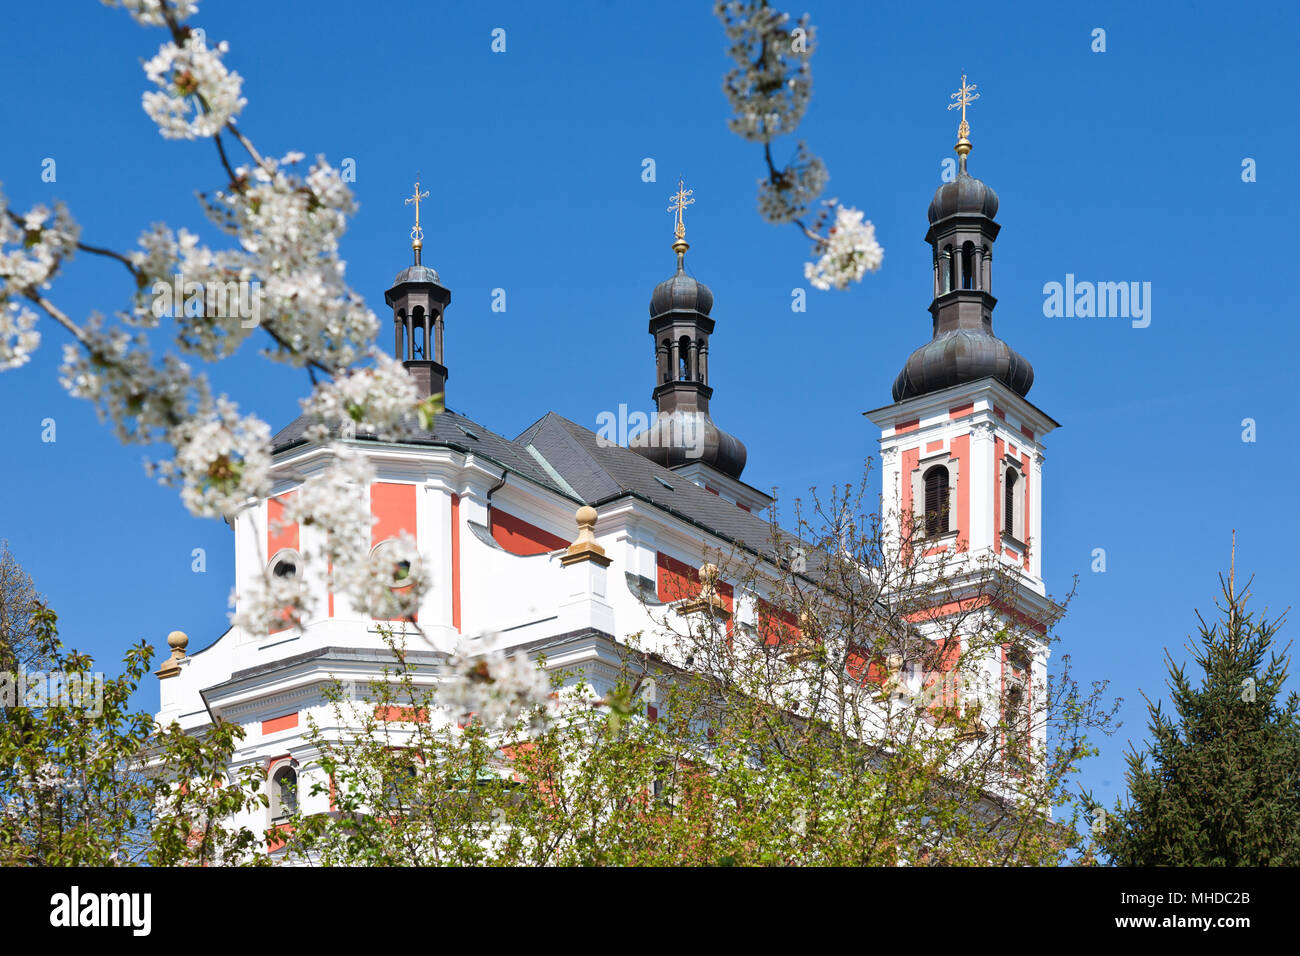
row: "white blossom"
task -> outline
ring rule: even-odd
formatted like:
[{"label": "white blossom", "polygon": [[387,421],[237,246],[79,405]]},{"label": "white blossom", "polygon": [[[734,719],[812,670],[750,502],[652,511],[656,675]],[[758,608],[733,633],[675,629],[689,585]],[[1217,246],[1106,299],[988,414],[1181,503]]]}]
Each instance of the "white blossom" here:
[{"label": "white blossom", "polygon": [[814,247],[813,254],[821,257],[814,263],[805,263],[805,276],[814,287],[823,290],[835,289],[842,290],[851,282],[860,280],[867,271],[875,271],[880,267],[884,251],[876,241],[874,226],[870,221],[863,221],[864,213],[856,208],[837,206],[834,224],[830,230],[827,238]]},{"label": "white blossom", "polygon": [[146,443],[167,438],[168,431],[190,417],[192,406],[200,409],[212,407],[206,377],[195,373],[185,362],[172,355],[165,355],[161,367],[155,366],[147,341],[140,332],[133,335],[120,328],[104,331],[102,317],[93,314],[83,327],[80,346],[65,345],[60,381],[72,395],[96,403],[96,411],[101,421],[110,421],[119,439],[125,442]]},{"label": "white blossom", "polygon": [[367,491],[376,477],[373,468],[364,454],[340,442],[332,446],[333,460],[328,468],[307,478],[285,503],[284,520],[307,526],[316,526],[325,531],[325,559],[336,566],[369,552],[371,532],[375,520],[369,508]]},{"label": "white blossom", "polygon": [[12,297],[47,288],[62,262],[73,256],[81,229],[71,218],[64,204],[56,203],[53,212],[43,204],[38,204],[21,216],[22,226],[12,221],[5,196],[0,193],[0,302],[10,301]]},{"label": "white blossom", "polygon": [[209,50],[202,36],[191,32],[179,46],[173,42],[164,43],[156,56],[144,64],[146,75],[161,90],[145,92],[142,98],[144,109],[159,127],[162,137],[174,139],[191,139],[216,136],[248,102],[240,96],[243,81],[238,73],[228,71],[220,59],[228,50],[228,44],[224,42]]},{"label": "white blossom", "polygon": [[805,143],[800,142],[795,160],[774,179],[770,176],[759,181],[759,211],[763,218],[772,223],[785,223],[790,222],[806,214],[810,206],[821,194],[829,180],[829,174],[822,160],[808,153]]},{"label": "white blossom", "polygon": [[369,353],[375,364],[373,368],[360,369],[338,376],[332,382],[319,384],[311,397],[301,402],[305,414],[314,420],[305,433],[309,440],[325,442],[333,435],[361,432],[385,441],[398,437],[402,427],[403,419],[413,415],[420,400],[415,381],[398,360],[373,347]]},{"label": "white blossom", "polygon": [[193,514],[203,517],[231,517],[252,499],[264,498],[270,493],[270,430],[266,423],[252,415],[240,416],[233,402],[221,395],[206,414],[198,414],[170,430],[168,440],[176,450],[174,458],[155,467],[163,480],[180,484],[182,501]]},{"label": "white blossom", "polygon": [[260,322],[286,347],[271,356],[300,364],[314,363],[331,370],[348,368],[364,356],[380,325],[361,297],[344,283],[344,264],[338,259],[338,242],[354,209],[356,201],[336,170],[321,156],[304,180],[285,169],[302,159],[301,154],[291,153],[279,160],[266,159],[263,165],[235,169],[238,179],[230,188],[203,199],[210,219],[238,239],[245,258],[222,261],[228,269],[243,261],[250,277],[260,280]]},{"label": "white blossom", "polygon": [[315,606],[302,569],[295,575],[279,576],[269,567],[241,591],[233,589],[230,596],[230,606],[239,610],[231,615],[231,624],[257,634],[266,634],[272,631],[291,628],[300,629],[314,614]]},{"label": "white blossom", "polygon": [[29,361],[31,353],[40,345],[40,333],[35,330],[36,315],[30,310],[16,302],[7,302],[0,310],[0,370],[15,368]]},{"label": "white blossom", "polygon": [[[792,132],[802,119],[810,99],[812,83],[810,63],[814,33],[806,15],[791,24],[789,16],[754,0],[719,0],[714,7],[715,14],[722,20],[730,45],[728,52],[736,64],[724,77],[723,88],[735,114],[728,122],[732,131],[748,140],[769,143],[777,136]],[[796,42],[796,30],[802,30],[802,41]]]},{"label": "white blossom", "polygon": [[552,688],[547,673],[521,651],[509,655],[495,646],[497,636],[489,635],[480,640],[464,641],[448,661],[447,676],[438,693],[439,701],[459,716],[472,714],[487,727],[495,727],[502,723],[511,723],[526,715],[535,716],[553,707]]},{"label": "white blossom", "polygon": [[161,26],[166,24],[163,12],[164,4],[172,9],[175,20],[179,23],[198,12],[198,4],[193,0],[101,0],[106,7],[120,7],[125,10],[139,23],[146,26]]},{"label": "white blossom", "polygon": [[354,609],[380,620],[415,619],[428,584],[415,540],[405,531],[359,559],[355,554],[335,568],[333,579],[337,588],[350,596]]}]

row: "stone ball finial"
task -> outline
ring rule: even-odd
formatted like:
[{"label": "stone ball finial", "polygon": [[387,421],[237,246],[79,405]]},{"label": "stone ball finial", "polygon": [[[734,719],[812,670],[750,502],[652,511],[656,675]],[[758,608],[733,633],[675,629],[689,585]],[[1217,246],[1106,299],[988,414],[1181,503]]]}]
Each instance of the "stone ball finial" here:
[{"label": "stone ball finial", "polygon": [[180,662],[185,659],[188,642],[188,637],[186,633],[176,629],[168,634],[167,643],[171,651],[171,656],[166,659],[159,671],[155,672],[156,676],[161,679],[177,676],[180,672]]},{"label": "stone ball finial", "polygon": [[582,561],[593,561],[605,568],[610,562],[602,546],[597,543],[594,530],[598,517],[596,509],[588,505],[583,505],[577,509],[575,514],[579,530],[576,540],[569,545],[565,554],[561,556],[561,564],[565,566]]}]

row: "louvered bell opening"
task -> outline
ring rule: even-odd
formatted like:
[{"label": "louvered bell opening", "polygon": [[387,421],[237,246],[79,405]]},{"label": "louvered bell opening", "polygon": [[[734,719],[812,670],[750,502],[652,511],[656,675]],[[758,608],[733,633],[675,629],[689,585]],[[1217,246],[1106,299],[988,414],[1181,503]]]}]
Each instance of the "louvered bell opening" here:
[{"label": "louvered bell opening", "polygon": [[947,469],[941,466],[935,466],[924,474],[925,497],[925,533],[928,538],[942,535],[948,531],[949,478]]}]

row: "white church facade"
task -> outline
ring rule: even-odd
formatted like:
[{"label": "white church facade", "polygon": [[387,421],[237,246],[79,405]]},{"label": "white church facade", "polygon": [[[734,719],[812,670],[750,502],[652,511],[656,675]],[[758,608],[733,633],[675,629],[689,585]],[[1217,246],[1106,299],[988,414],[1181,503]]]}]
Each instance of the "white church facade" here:
[{"label": "white church facade", "polygon": [[[581,425],[549,412],[512,439],[456,412],[441,336],[452,294],[435,271],[419,261],[400,272],[384,297],[393,314],[394,349],[426,395],[446,393],[448,406],[427,430],[413,427],[400,441],[350,440],[371,462],[378,478],[368,489],[376,549],[405,532],[415,539],[427,588],[415,617],[425,638],[408,644],[410,656],[435,674],[440,660],[490,634],[498,647],[546,657],[549,667],[581,671],[598,691],[616,679],[620,644],[631,634],[654,632],[663,613],[692,613],[690,596],[700,594],[700,565],[712,554],[742,549],[761,556],[773,536],[766,512],[774,499],[743,481],[746,446],[713,423],[709,379],[713,294],[685,271],[686,244],[678,210],[675,274],[654,288],[649,305],[658,429],[635,447],[622,447]],[[1042,582],[1043,439],[1057,424],[1025,399],[1034,377],[1028,362],[992,333],[992,267],[998,197],[965,169],[969,143],[962,132],[958,177],[940,187],[930,207],[928,239],[934,252],[933,339],[911,355],[893,387],[893,402],[865,414],[881,433],[882,512],[899,541],[916,532],[917,561],[941,553],[973,564],[993,562],[1012,582],[1003,600],[986,611],[1042,635],[1057,611]],[[337,680],[362,687],[392,661],[382,630],[402,624],[369,619],[330,592],[325,573],[300,561],[319,530],[282,521],[284,507],[301,481],[329,465],[331,449],[306,437],[308,421],[299,418],[274,436],[274,492],[234,518],[235,581],[303,572],[322,612],[298,627],[262,634],[233,626],[209,647],[194,649],[179,635],[161,672],[159,720],[197,733],[219,717],[246,731],[234,763],[297,779],[303,812],[328,811],[328,795],[310,796],[301,782],[319,772],[306,718],[329,724],[325,688]],[[1030,709],[1048,674],[1045,639],[1019,655],[1010,649],[979,664],[990,683],[1021,688],[1018,706]],[[743,633],[753,633],[763,595],[724,579],[717,583],[717,603]],[[269,829],[281,811],[274,802],[265,821],[244,821]]]}]

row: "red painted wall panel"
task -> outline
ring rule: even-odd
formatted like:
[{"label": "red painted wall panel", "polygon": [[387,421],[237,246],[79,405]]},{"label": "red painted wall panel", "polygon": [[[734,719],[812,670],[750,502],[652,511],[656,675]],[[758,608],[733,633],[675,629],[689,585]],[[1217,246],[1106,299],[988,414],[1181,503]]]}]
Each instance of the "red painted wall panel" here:
[{"label": "red painted wall panel", "polygon": [[490,514],[491,533],[494,539],[510,553],[522,556],[530,556],[566,548],[569,542],[515,516],[494,508]]}]

